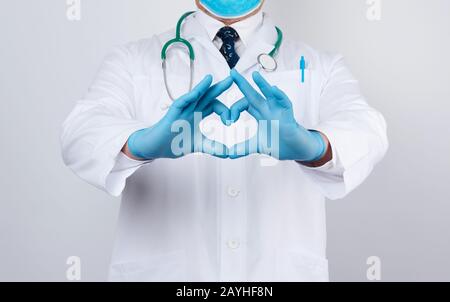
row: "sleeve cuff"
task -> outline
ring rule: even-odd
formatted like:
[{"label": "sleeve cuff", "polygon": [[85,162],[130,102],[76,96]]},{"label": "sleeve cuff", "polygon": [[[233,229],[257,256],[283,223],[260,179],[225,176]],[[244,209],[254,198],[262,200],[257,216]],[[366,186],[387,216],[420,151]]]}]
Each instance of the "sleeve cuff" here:
[{"label": "sleeve cuff", "polygon": [[126,184],[126,180],[140,168],[145,165],[152,161],[141,161],[135,160],[130,158],[121,151],[117,156],[115,165],[106,180],[106,188],[107,192],[114,196],[119,196],[124,189]]},{"label": "sleeve cuff", "polygon": [[116,164],[112,171],[113,172],[119,172],[130,169],[138,167],[140,167],[152,161],[150,160],[142,161],[133,159],[129,157],[125,154],[122,152],[120,152],[116,160]]},{"label": "sleeve cuff", "polygon": [[310,167],[299,163],[305,174],[309,176],[318,186],[321,192],[329,199],[338,199],[343,197],[346,195],[347,189],[345,177],[345,170],[341,160],[340,159],[339,151],[336,144],[336,139],[329,129],[319,126],[310,130],[321,131],[328,139],[331,147],[332,159],[323,165],[318,167]]},{"label": "sleeve cuff", "polygon": [[339,167],[342,168],[339,161],[338,160],[338,155],[334,139],[331,139],[329,135],[327,130],[318,127],[310,130],[317,131],[324,134],[327,138],[331,149],[332,157],[329,161],[320,166],[315,167],[302,164],[302,166],[306,169],[313,171],[319,171],[332,173],[334,172],[338,174],[343,169],[338,169]]}]

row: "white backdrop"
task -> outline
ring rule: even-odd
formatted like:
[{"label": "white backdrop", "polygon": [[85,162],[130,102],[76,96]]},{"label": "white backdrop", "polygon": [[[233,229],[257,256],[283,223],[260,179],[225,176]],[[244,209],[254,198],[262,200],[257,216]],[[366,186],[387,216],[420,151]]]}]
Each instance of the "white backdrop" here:
[{"label": "white backdrop", "polygon": [[[328,251],[332,281],[366,281],[367,257],[379,256],[382,266],[382,281],[415,281],[450,280],[450,219],[450,199],[447,194],[450,175],[450,141],[448,137],[450,126],[450,0],[382,0],[381,21],[369,21],[366,16],[369,6],[365,0],[267,0],[266,9],[278,23],[288,38],[302,40],[319,49],[339,52],[345,55],[371,104],[384,114],[388,122],[391,148],[386,158],[366,183],[344,200],[328,203]],[[84,183],[63,166],[59,148],[60,125],[78,98],[84,94],[105,54],[115,45],[146,37],[172,27],[183,12],[193,8],[194,0],[81,0],[81,21],[70,22],[66,17],[67,2],[60,0],[3,0],[0,12],[0,98],[3,104],[0,114],[1,129],[0,184],[2,192],[0,203],[0,281],[66,281],[67,257],[74,255],[82,258],[82,281],[100,281],[105,279],[112,245],[120,200],[114,199]]]}]

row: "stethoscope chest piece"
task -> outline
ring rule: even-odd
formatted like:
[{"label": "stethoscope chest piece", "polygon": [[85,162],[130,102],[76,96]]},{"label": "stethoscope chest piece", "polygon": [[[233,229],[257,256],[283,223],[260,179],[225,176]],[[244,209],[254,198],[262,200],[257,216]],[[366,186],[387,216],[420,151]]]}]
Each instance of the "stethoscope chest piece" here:
[{"label": "stethoscope chest piece", "polygon": [[261,68],[267,72],[273,72],[277,70],[278,65],[275,59],[271,55],[262,53],[264,54],[260,54],[257,58],[258,63]]}]

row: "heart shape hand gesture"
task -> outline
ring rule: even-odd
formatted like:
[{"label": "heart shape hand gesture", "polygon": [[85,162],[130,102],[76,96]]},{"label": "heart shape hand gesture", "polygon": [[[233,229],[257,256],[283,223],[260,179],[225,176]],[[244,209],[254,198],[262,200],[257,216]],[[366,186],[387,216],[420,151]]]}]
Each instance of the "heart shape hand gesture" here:
[{"label": "heart shape hand gesture", "polygon": [[[233,69],[230,77],[212,86],[212,78],[209,74],[190,92],[176,100],[162,119],[152,127],[138,131],[131,135],[127,144],[128,149],[134,157],[142,159],[177,158],[196,152],[206,153],[221,158],[228,158],[235,159],[256,153],[269,155],[281,160],[313,161],[319,159],[327,150],[323,139],[319,132],[306,130],[296,122],[292,108],[292,104],[286,94],[276,87],[270,85],[257,71],[253,75],[253,79],[263,95],[256,91],[245,78]],[[202,134],[199,125],[202,120],[214,113],[220,116],[223,123],[228,126],[237,121],[242,111],[246,111],[258,121],[258,128],[257,135],[228,149],[224,144],[209,139]],[[231,87],[235,82],[244,95],[243,99],[235,103],[230,109],[216,98]]]}]

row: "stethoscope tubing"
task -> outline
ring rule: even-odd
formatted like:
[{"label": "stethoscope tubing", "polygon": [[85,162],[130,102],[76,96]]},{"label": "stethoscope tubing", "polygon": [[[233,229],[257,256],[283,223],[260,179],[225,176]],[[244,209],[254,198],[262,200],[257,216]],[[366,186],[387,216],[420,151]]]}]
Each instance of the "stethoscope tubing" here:
[{"label": "stethoscope tubing", "polygon": [[[181,16],[177,23],[176,30],[176,34],[175,38],[170,40],[164,44],[161,52],[162,66],[165,87],[169,96],[173,102],[176,98],[172,93],[169,87],[168,81],[167,70],[167,52],[171,46],[177,43],[184,45],[188,49],[190,61],[190,72],[189,91],[191,91],[193,86],[194,68],[195,57],[195,53],[194,49],[192,45],[189,41],[182,38],[181,34],[182,26],[187,17],[196,12],[192,11],[187,12]],[[277,36],[278,34],[277,40],[271,52],[267,54],[260,54],[257,59],[257,61],[261,68],[268,72],[272,72],[276,70],[278,65],[275,57],[281,47],[283,40],[283,34],[281,30],[276,26]],[[274,68],[269,68],[262,63],[260,58],[265,55],[271,57],[273,60]]]}]

